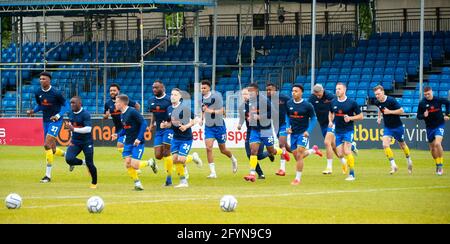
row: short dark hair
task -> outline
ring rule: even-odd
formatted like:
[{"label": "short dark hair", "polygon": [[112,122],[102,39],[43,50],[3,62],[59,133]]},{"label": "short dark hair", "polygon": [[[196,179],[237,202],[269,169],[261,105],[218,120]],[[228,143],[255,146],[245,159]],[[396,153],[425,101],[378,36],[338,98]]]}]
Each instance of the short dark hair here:
[{"label": "short dark hair", "polygon": [[48,72],[44,72],[46,71],[42,72],[41,72],[39,76],[46,76],[50,78],[51,80],[52,78],[52,77],[50,73]]},{"label": "short dark hair", "polygon": [[119,94],[118,96],[117,94],[116,101],[119,100],[123,102],[124,104],[128,105],[129,103],[129,97],[127,95],[123,94]]},{"label": "short dark hair", "polygon": [[271,86],[275,88],[277,91],[278,89],[278,87],[273,83],[267,83],[266,86],[267,87]]},{"label": "short dark hair", "polygon": [[165,84],[160,80],[155,80],[154,83],[159,83],[163,85]]},{"label": "short dark hair", "polygon": [[208,85],[206,86],[211,87],[211,84],[209,80],[202,80],[201,83],[201,85]]},{"label": "short dark hair", "polygon": [[304,88],[302,84],[295,84],[294,83],[293,88],[295,87],[299,88],[302,92],[304,92]]},{"label": "short dark hair", "polygon": [[338,86],[336,85],[341,85],[345,87],[346,88],[347,88],[346,84],[342,82],[339,82],[335,85]]},{"label": "short dark hair", "polygon": [[109,88],[114,87],[116,87],[120,92],[120,87],[117,83],[114,83],[110,84]]},{"label": "short dark hair", "polygon": [[425,92],[432,91],[432,88],[429,86],[425,86],[423,91]]},{"label": "short dark hair", "polygon": [[252,83],[248,85],[248,88],[256,88],[254,89],[259,90],[259,86],[255,83]]}]

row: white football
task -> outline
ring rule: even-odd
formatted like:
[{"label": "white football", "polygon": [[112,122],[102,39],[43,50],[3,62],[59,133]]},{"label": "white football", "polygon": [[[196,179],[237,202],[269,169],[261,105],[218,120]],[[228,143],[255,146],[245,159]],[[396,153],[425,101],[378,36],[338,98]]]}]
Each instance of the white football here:
[{"label": "white football", "polygon": [[101,213],[104,208],[104,201],[98,196],[93,196],[87,200],[87,208],[90,213]]},{"label": "white football", "polygon": [[220,203],[220,207],[223,211],[228,212],[234,211],[236,209],[238,202],[236,198],[234,196],[230,195],[225,195],[221,198]]},{"label": "white football", "polygon": [[6,207],[9,209],[17,209],[21,207],[22,203],[22,199],[19,195],[15,193],[12,193],[8,195],[5,200]]}]

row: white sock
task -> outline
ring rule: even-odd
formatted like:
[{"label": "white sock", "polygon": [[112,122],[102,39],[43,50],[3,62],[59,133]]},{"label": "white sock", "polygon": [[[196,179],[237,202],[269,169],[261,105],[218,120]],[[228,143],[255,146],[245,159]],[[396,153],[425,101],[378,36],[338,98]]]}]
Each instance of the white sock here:
[{"label": "white sock", "polygon": [[256,175],[256,171],[255,170],[251,170],[250,173],[251,175],[255,176]]},{"label": "white sock", "polygon": [[51,178],[52,165],[47,164],[46,171],[46,176],[49,178]]},{"label": "white sock", "polygon": [[142,185],[140,181],[141,180],[137,180],[136,182],[135,180],[135,186],[142,187]]},{"label": "white sock", "polygon": [[282,159],[280,161],[280,169],[284,171],[287,169],[285,169],[286,161],[287,160]]},{"label": "white sock", "polygon": [[188,184],[187,179],[185,178],[180,180],[180,184]]},{"label": "white sock", "polygon": [[412,161],[410,157],[407,157],[407,164],[410,165],[412,164]]},{"label": "white sock", "polygon": [[189,174],[187,165],[186,167],[185,165],[184,170],[185,176],[188,176]]},{"label": "white sock", "polygon": [[348,164],[347,163],[346,159],[343,157],[344,158],[340,158],[340,162],[344,165]]},{"label": "white sock", "polygon": [[86,161],[84,160],[82,160],[82,165],[86,165]]},{"label": "white sock", "polygon": [[392,168],[397,167],[395,161],[396,160],[390,160],[391,167],[394,167]]},{"label": "white sock", "polygon": [[310,155],[314,153],[314,150],[313,149],[309,149],[307,150],[306,151],[306,155]]},{"label": "white sock", "polygon": [[330,169],[331,171],[333,163],[333,159],[327,159],[327,169]]},{"label": "white sock", "polygon": [[297,180],[301,180],[302,172],[298,171],[296,171],[296,178]]},{"label": "white sock", "polygon": [[215,168],[215,164],[214,163],[210,163],[209,165],[211,174],[215,174],[214,175],[216,174]]},{"label": "white sock", "polygon": [[234,162],[238,161],[237,160],[234,156],[233,154],[231,157],[231,161]]}]

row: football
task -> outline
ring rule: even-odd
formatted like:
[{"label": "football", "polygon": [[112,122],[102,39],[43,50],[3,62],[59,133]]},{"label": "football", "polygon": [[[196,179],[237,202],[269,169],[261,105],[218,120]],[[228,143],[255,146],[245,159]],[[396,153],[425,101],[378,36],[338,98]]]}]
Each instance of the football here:
[{"label": "football", "polygon": [[8,195],[5,200],[6,207],[9,209],[17,209],[21,207],[22,203],[22,199],[19,195],[15,193],[12,193]]},{"label": "football", "polygon": [[230,195],[226,195],[222,197],[220,201],[220,207],[223,211],[227,212],[231,212],[235,210],[237,206],[237,200],[234,196]]},{"label": "football", "polygon": [[92,196],[94,197],[90,197],[87,201],[87,208],[90,213],[101,213],[104,208],[104,201],[98,196]]}]

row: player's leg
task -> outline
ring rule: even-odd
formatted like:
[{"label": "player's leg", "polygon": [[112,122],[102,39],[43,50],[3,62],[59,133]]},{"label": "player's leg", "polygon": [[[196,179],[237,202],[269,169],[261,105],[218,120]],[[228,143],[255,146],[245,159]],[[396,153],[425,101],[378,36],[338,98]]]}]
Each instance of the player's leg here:
[{"label": "player's leg", "polygon": [[67,149],[67,151],[65,155],[65,160],[66,162],[69,166],[69,171],[73,171],[74,167],[74,166],[83,164],[83,160],[77,158],[77,157],[80,153],[82,151],[83,147],[79,145],[77,145],[71,144]]},{"label": "player's leg", "polygon": [[392,136],[387,128],[384,129],[385,133],[384,136],[382,138],[382,144],[384,152],[390,163],[391,169],[390,174],[393,174],[397,172],[398,170],[398,168],[395,162],[394,158],[394,154],[391,148],[391,146]]},{"label": "player's leg", "polygon": [[42,183],[47,183],[51,181],[51,176],[52,168],[54,160],[54,153],[53,151],[55,147],[56,149],[56,138],[48,134],[47,134],[45,138],[44,146],[46,159],[46,171],[45,176],[39,181]]},{"label": "player's leg", "polygon": [[205,139],[205,144],[207,155],[208,164],[210,169],[210,174],[206,177],[212,179],[214,178],[217,178],[217,175],[215,170],[215,166],[213,154],[213,147],[215,139],[213,138],[207,138],[209,139]]},{"label": "player's leg", "polygon": [[142,156],[144,152],[143,149],[145,148],[139,146],[137,147],[131,144],[126,144],[125,143],[124,148],[122,155],[124,159],[125,168],[126,168],[129,176],[133,179],[135,187],[134,189],[138,191],[142,190],[144,189],[139,179],[137,171],[139,167],[140,162],[138,161]]},{"label": "player's leg", "polygon": [[85,144],[83,147],[83,152],[85,156],[85,163],[91,176],[91,184],[90,188],[95,189],[97,185],[97,169],[94,163],[93,156],[94,158],[94,148],[92,144]]},{"label": "player's leg", "polygon": [[172,185],[172,180],[171,175],[172,177],[173,163],[173,159],[171,153],[171,144],[163,144],[161,148],[162,148],[162,158],[164,163],[164,167],[166,174],[166,181],[165,185],[167,186]]},{"label": "player's leg", "polygon": [[443,173],[443,164],[444,158],[443,160],[443,155],[444,149],[443,151],[442,143],[443,137],[439,135],[438,134],[435,138],[435,139],[433,142],[435,150],[436,156],[436,171],[437,175],[441,176]]},{"label": "player's leg", "polygon": [[[290,161],[290,158],[289,153],[288,153],[286,148],[287,144],[287,136],[285,136],[286,132],[282,133],[282,129],[284,128],[283,126],[280,130],[279,143],[280,148],[284,151],[283,152],[280,158],[280,169],[285,169],[285,167],[286,161]],[[285,129],[284,130],[285,132]]]},{"label": "player's leg", "polygon": [[[298,157],[297,156],[297,145],[298,135],[292,134],[291,135],[290,140],[291,148],[292,152],[293,150],[294,158]],[[280,167],[278,171],[275,174],[279,176],[285,176],[286,174],[286,169],[285,160],[281,160],[280,163]],[[282,159],[284,158],[282,157],[281,157]]]},{"label": "player's leg", "polygon": [[192,145],[192,140],[188,141],[182,141],[182,144],[180,148],[177,156],[176,161],[174,161],[176,167],[176,171],[179,177],[180,177],[180,184],[174,187],[179,188],[188,187],[188,183],[187,178],[185,174],[185,167],[187,159],[188,156]]},{"label": "player's leg", "polygon": [[333,155],[334,151],[333,149],[333,145],[335,138],[334,134],[330,132],[326,132],[327,127],[326,129],[325,127],[325,132],[324,139],[324,144],[326,149],[327,165],[326,169],[321,173],[326,174],[332,174],[333,166]]},{"label": "player's leg", "polygon": [[[353,141],[349,140],[343,143],[343,148],[344,154],[346,158],[348,166],[349,171],[349,175],[346,179],[347,181],[351,181],[355,180],[355,174],[354,170],[355,162],[354,156],[353,156],[351,148],[352,142]],[[352,135],[353,137],[353,132]]]},{"label": "player's leg", "polygon": [[299,185],[301,182],[301,178],[304,165],[304,157],[306,149],[306,148],[300,145],[299,144],[295,154],[296,162],[296,174],[295,179],[290,183],[293,185]]},{"label": "player's leg", "polygon": [[410,150],[404,139],[404,136],[405,130],[403,126],[398,128],[397,127],[394,137],[398,142],[400,147],[403,151],[404,152],[407,163],[407,167],[408,171],[409,174],[413,174],[412,173],[413,164],[410,155]]},{"label": "player's leg", "polygon": [[237,172],[238,163],[237,160],[230,150],[228,150],[226,146],[227,136],[227,131],[225,126],[217,126],[219,127],[215,127],[214,136],[218,143],[221,153],[225,155],[231,160],[233,174]]},{"label": "player's leg", "polygon": [[124,150],[125,142],[125,138],[126,140],[125,136],[122,136],[118,138],[117,141],[116,147],[119,152],[120,153],[122,154]]}]

